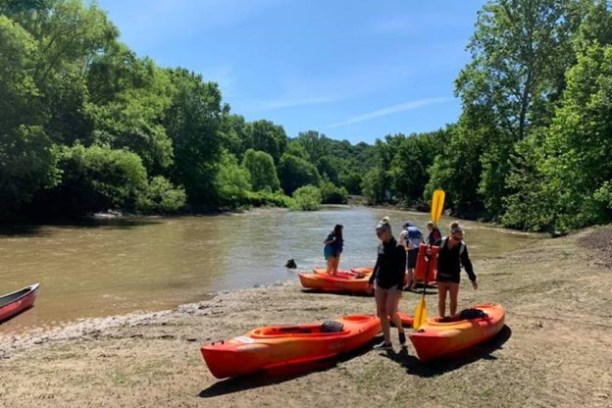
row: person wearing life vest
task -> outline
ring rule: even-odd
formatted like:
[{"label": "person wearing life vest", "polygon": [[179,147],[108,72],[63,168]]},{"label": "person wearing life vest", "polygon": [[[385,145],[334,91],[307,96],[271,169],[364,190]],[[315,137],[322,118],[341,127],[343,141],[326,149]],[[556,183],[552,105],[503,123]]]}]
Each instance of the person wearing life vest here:
[{"label": "person wearing life vest", "polygon": [[433,221],[429,221],[427,224],[427,228],[429,232],[428,238],[426,243],[429,245],[433,245],[438,246],[442,238],[442,235],[439,229],[434,223]]},{"label": "person wearing life vest", "polygon": [[407,254],[406,259],[406,279],[403,290],[415,290],[416,286],[415,271],[418,255],[420,245],[423,241],[423,235],[420,229],[410,222],[408,222],[403,225],[403,230],[400,236],[400,243],[404,245]]},{"label": "person wearing life vest", "polygon": [[458,295],[460,284],[460,275],[461,265],[465,268],[474,289],[478,288],[477,280],[468,252],[467,246],[463,240],[463,230],[457,222],[453,222],[450,226],[450,236],[442,238],[438,255],[438,268],[436,278],[438,290],[439,302],[439,314],[441,318],[445,318],[447,292],[450,297],[450,315],[455,316],[458,302]]}]

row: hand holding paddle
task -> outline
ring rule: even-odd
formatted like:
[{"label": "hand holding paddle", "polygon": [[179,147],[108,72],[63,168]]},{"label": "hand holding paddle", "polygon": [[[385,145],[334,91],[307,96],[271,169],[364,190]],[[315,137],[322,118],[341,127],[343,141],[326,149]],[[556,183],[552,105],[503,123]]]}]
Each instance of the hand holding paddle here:
[{"label": "hand holding paddle", "polygon": [[[427,311],[425,298],[425,294],[429,264],[427,264],[425,270],[425,281],[423,287],[422,296],[416,309],[414,317],[413,326],[414,330],[418,330],[422,324],[427,321]],[[443,210],[445,197],[445,192],[439,189],[434,191],[432,199],[431,214],[432,222],[436,225],[441,216]],[[477,285],[476,283],[475,290]]]}]

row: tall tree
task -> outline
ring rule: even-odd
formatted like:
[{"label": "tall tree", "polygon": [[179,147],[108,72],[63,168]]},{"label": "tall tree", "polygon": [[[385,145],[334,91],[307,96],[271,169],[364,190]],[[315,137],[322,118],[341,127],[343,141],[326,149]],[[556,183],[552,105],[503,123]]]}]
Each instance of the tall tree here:
[{"label": "tall tree", "polygon": [[0,16],[0,196],[0,212],[17,212],[22,204],[28,202],[39,189],[54,185],[59,175],[56,171],[54,155],[50,139],[43,129],[47,114],[40,92],[34,80],[36,43],[29,33],[5,16]]},{"label": "tall tree", "polygon": [[275,164],[278,165],[281,155],[284,153],[287,146],[288,140],[287,136],[282,126],[277,125],[272,122],[265,120],[259,120],[249,124],[248,129],[252,145],[248,147],[255,149],[253,150],[263,151],[269,154],[273,157]]},{"label": "tall tree", "polygon": [[320,176],[315,166],[311,163],[301,158],[290,155],[286,153],[281,157],[278,169],[279,176],[281,183],[283,189],[287,195],[291,195],[294,191],[303,186],[309,185],[318,186],[321,180]]},{"label": "tall tree", "polygon": [[280,183],[272,157],[267,153],[250,149],[245,152],[243,163],[243,167],[249,171],[252,190],[257,191],[267,190],[271,192],[274,192],[280,189]]},{"label": "tall tree", "polygon": [[214,208],[218,198],[215,182],[216,177],[222,158],[223,137],[220,131],[224,115],[227,113],[228,108],[222,104],[222,98],[221,93],[216,83],[205,82],[201,76],[183,69],[170,70],[172,83],[177,90],[173,97],[172,102],[165,116],[164,126],[173,143],[175,162],[171,169],[172,181],[185,187],[190,203],[200,207]]},{"label": "tall tree", "polygon": [[[464,108],[463,115],[480,114],[484,109],[493,122],[483,125],[487,130],[487,143],[482,158],[483,171],[478,187],[490,216],[496,218],[502,211],[501,200],[496,198],[507,195],[506,180],[510,167],[508,163],[515,143],[524,139],[532,128],[549,125],[551,116],[565,86],[565,72],[575,61],[571,41],[577,30],[581,18],[584,14],[584,2],[580,0],[494,0],[485,5],[479,14],[475,32],[468,46],[473,59],[461,72],[456,82],[457,92],[462,100]],[[482,119],[473,118],[469,121],[483,123]]]}]

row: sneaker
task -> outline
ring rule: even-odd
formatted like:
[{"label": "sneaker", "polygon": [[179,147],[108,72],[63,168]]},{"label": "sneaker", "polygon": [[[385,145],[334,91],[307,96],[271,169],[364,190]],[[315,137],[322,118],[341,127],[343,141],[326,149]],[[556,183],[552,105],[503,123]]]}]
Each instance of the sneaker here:
[{"label": "sneaker", "polygon": [[402,347],[405,347],[406,345],[406,336],[404,332],[400,332],[399,335],[399,342]]},{"label": "sneaker", "polygon": [[373,346],[373,349],[376,350],[391,350],[392,348],[392,344],[389,344],[384,341],[380,343]]}]

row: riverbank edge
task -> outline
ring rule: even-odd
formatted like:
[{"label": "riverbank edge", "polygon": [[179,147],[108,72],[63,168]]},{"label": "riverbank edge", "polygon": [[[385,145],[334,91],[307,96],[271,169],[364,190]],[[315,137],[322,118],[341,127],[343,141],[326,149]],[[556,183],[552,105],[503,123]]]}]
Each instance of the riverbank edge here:
[{"label": "riverbank edge", "polygon": [[[24,351],[34,346],[74,340],[86,336],[97,335],[106,330],[145,324],[162,324],[168,321],[194,314],[195,310],[208,308],[219,302],[226,304],[238,301],[242,298],[249,298],[256,297],[258,293],[274,290],[293,291],[302,289],[296,276],[295,278],[240,289],[211,291],[203,294],[206,299],[195,302],[181,304],[171,309],[156,311],[136,311],[125,314],[102,317],[90,317],[67,322],[55,327],[45,327],[33,328],[23,333],[17,334],[0,334],[0,358],[6,358],[10,355],[20,351]],[[596,264],[606,267],[612,267],[612,226],[599,226],[586,228],[570,234],[569,238],[575,239],[578,245],[589,247],[597,256]],[[510,230],[511,232],[524,234],[523,232]]]}]

